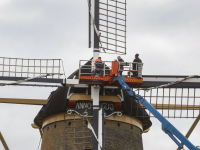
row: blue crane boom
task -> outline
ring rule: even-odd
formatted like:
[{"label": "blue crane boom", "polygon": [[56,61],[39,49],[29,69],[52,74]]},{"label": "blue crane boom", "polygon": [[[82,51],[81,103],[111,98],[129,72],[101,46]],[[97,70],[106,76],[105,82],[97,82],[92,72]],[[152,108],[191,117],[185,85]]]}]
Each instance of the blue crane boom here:
[{"label": "blue crane boom", "polygon": [[126,91],[130,96],[135,97],[136,101],[137,100],[144,106],[161,122],[162,126],[162,130],[167,134],[168,134],[171,139],[178,145],[181,150],[183,147],[179,141],[177,140],[179,140],[183,143],[191,150],[200,150],[196,147],[176,128],[164,117],[145,99],[141,96],[137,94],[125,83],[125,79],[124,76],[120,76],[118,77],[114,77],[114,81],[119,83],[121,85],[122,89],[126,90]]}]

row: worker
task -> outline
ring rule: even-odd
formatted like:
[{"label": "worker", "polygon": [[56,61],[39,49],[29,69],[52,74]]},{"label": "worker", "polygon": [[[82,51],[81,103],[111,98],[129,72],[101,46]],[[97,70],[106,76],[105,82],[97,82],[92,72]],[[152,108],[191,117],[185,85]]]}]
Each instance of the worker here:
[{"label": "worker", "polygon": [[[135,55],[135,59],[132,61],[137,63],[134,63],[133,66],[133,70],[138,70],[138,65],[140,64],[135,64],[138,63],[142,63],[142,61],[139,57],[139,54],[137,52]],[[138,77],[138,72],[133,72],[133,77]]]},{"label": "worker", "polygon": [[[124,68],[122,64],[120,64],[119,69],[119,75],[121,76]],[[117,57],[118,61],[119,62],[121,63],[125,61],[119,56]]]},{"label": "worker", "polygon": [[96,59],[94,64],[95,66],[95,70],[93,74],[93,76],[95,76],[98,70],[100,73],[99,72],[99,76],[103,76],[103,63],[100,56],[99,58],[98,56],[98,59]]}]

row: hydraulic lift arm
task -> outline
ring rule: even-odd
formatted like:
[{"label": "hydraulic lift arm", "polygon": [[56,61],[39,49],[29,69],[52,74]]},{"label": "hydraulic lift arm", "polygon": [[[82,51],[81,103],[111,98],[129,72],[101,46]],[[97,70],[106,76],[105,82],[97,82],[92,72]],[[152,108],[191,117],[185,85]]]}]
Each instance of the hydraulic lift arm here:
[{"label": "hydraulic lift arm", "polygon": [[168,134],[171,139],[178,145],[181,150],[183,147],[179,141],[177,140],[179,140],[183,143],[191,150],[200,150],[191,143],[183,134],[179,132],[179,130],[174,127],[170,122],[157,111],[148,101],[139,95],[134,92],[125,82],[125,80],[124,76],[120,76],[118,77],[114,77],[114,81],[116,81],[121,85],[122,89],[126,90],[129,95],[136,98],[136,100],[137,100],[144,106],[161,122],[162,126],[162,130],[167,134]]}]

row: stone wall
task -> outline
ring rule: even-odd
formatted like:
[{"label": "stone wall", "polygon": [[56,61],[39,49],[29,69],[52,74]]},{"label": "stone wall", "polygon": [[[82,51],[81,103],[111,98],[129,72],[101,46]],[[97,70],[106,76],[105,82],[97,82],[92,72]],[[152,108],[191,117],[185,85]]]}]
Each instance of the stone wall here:
[{"label": "stone wall", "polygon": [[[87,121],[85,120],[80,119],[76,119],[74,123],[74,120],[61,121],[49,124],[44,127],[43,130],[42,145],[41,150],[70,150],[77,149],[88,150],[92,149],[92,132],[88,129],[87,128]],[[142,130],[135,126],[131,125],[127,123],[119,122],[117,121],[105,120],[105,150],[143,150],[142,138],[141,133],[142,135]],[[90,120],[91,125],[92,124],[92,120]]]}]

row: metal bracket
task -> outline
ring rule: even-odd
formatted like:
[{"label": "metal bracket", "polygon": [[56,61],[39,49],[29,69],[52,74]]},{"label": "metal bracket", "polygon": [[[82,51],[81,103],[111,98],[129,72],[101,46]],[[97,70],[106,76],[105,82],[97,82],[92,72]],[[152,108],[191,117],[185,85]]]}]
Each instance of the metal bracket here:
[{"label": "metal bracket", "polygon": [[73,110],[69,109],[71,110],[67,110],[68,115],[69,114],[73,114],[71,113],[74,112],[80,116],[82,117],[92,117],[94,116],[89,116],[88,113],[89,112],[85,112],[82,114],[78,113],[77,111]]},{"label": "metal bracket", "polygon": [[[68,111],[67,109],[67,114],[72,114],[73,112],[77,114],[82,117],[92,117],[94,116],[89,116],[87,111],[85,111],[85,112],[81,114],[78,112],[74,110],[69,109]],[[104,117],[107,118],[115,114],[118,114],[116,115],[120,117],[121,115],[122,117],[122,112],[114,112],[106,116],[106,113],[104,113]]]},{"label": "metal bracket", "polygon": [[105,113],[104,112],[104,117],[107,118],[115,114],[117,114],[117,116],[122,116],[122,112],[114,112],[109,115],[107,117]]}]

